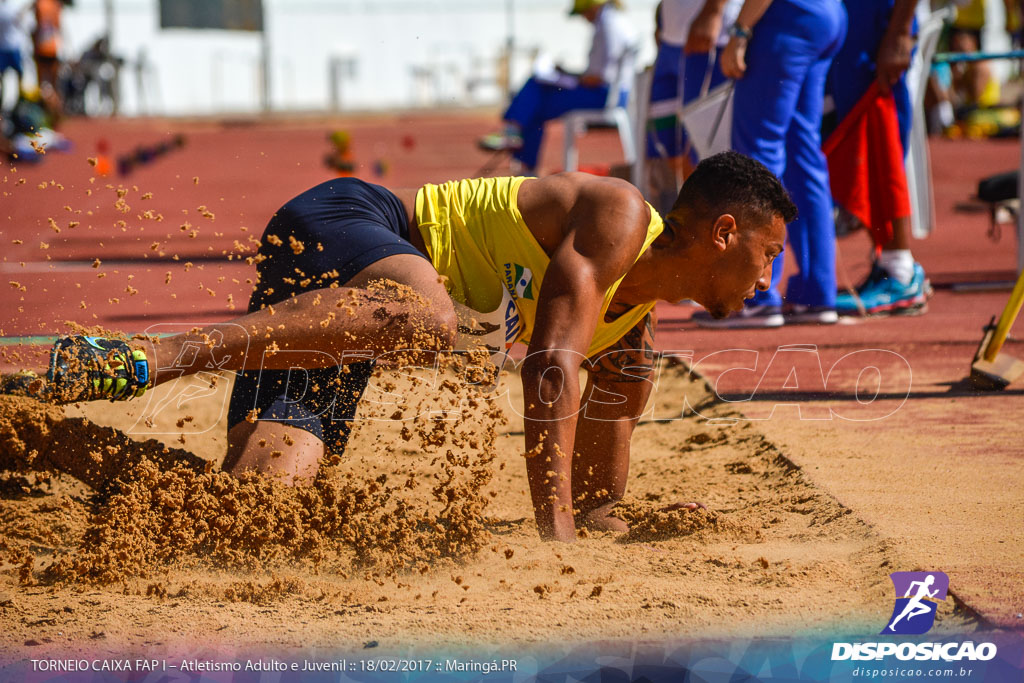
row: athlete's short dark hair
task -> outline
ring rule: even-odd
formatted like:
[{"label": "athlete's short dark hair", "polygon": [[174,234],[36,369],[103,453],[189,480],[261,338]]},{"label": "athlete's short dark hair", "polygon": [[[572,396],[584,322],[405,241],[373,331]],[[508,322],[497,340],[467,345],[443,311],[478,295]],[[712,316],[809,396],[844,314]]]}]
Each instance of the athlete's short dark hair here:
[{"label": "athlete's short dark hair", "polygon": [[750,220],[769,221],[775,216],[780,216],[787,225],[797,217],[797,208],[778,178],[761,163],[740,153],[727,151],[709,157],[701,161],[685,182],[672,208],[672,212],[685,211],[712,218],[728,213]]}]

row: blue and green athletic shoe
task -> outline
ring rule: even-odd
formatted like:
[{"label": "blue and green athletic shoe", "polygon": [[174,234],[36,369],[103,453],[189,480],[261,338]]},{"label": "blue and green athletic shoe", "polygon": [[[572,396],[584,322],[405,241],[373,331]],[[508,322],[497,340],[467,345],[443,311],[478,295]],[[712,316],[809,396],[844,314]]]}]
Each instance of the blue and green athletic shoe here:
[{"label": "blue and green athletic shoe", "polygon": [[837,295],[836,310],[841,315],[860,315],[863,306],[863,315],[911,315],[923,313],[928,300],[932,293],[932,288],[920,264],[915,263],[912,280],[906,285],[892,277],[882,268],[875,263],[867,279],[857,290],[856,295],[849,292],[841,292]]},{"label": "blue and green athletic shoe", "polygon": [[149,363],[143,351],[133,349],[124,341],[88,336],[74,335],[58,339],[51,351],[46,391],[50,401],[61,404],[102,399],[106,398],[112,401],[125,400],[141,396],[148,388],[150,380]]}]

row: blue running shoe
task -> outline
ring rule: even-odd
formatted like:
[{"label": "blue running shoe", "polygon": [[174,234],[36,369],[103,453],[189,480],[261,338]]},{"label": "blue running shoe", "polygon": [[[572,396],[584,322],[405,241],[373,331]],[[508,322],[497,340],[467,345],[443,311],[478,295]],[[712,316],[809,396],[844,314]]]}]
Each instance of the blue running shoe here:
[{"label": "blue running shoe", "polygon": [[141,396],[149,386],[150,380],[149,364],[144,351],[131,348],[127,343],[113,339],[76,335],[59,338],[51,351],[46,390],[47,398],[52,402],[61,404],[102,399],[106,398],[112,401],[125,400]]},{"label": "blue running shoe", "polygon": [[915,263],[912,280],[905,285],[889,275],[883,268],[875,264],[867,279],[857,290],[856,294],[845,292],[837,293],[836,308],[839,315],[912,315],[924,312],[926,304],[932,293],[932,289],[920,264]]}]

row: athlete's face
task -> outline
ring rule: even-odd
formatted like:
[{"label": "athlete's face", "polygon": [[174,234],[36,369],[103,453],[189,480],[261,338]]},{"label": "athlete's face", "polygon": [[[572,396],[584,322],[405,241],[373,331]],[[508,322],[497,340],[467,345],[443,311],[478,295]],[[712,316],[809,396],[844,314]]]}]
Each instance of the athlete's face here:
[{"label": "athlete's face", "polygon": [[743,309],[744,301],[754,296],[757,290],[767,290],[770,285],[773,260],[782,252],[785,238],[785,224],[780,216],[774,216],[771,221],[755,225],[739,225],[736,218],[729,213],[716,218],[711,231],[711,267],[703,302],[699,301],[713,317],[721,318]]}]

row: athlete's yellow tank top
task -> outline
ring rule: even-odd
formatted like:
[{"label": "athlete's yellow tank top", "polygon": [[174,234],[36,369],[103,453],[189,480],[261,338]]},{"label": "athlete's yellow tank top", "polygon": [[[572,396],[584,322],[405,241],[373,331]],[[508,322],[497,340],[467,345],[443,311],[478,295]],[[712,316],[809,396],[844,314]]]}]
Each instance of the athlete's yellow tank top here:
[{"label": "athlete's yellow tank top", "polygon": [[[417,193],[415,210],[417,222],[433,265],[446,280],[445,285],[453,300],[474,312],[477,328],[469,334],[491,337],[486,341],[492,349],[499,344],[491,342],[496,338],[503,342],[505,351],[517,340],[528,344],[534,327],[538,300],[549,258],[526,225],[517,205],[518,190],[525,177],[472,179],[425,185]],[[605,322],[605,314],[621,282],[621,277],[605,292],[598,324],[586,355],[591,356],[616,342],[653,308],[655,302],[635,306],[611,322]],[[663,230],[662,217],[652,208],[646,238],[637,259]]]}]

